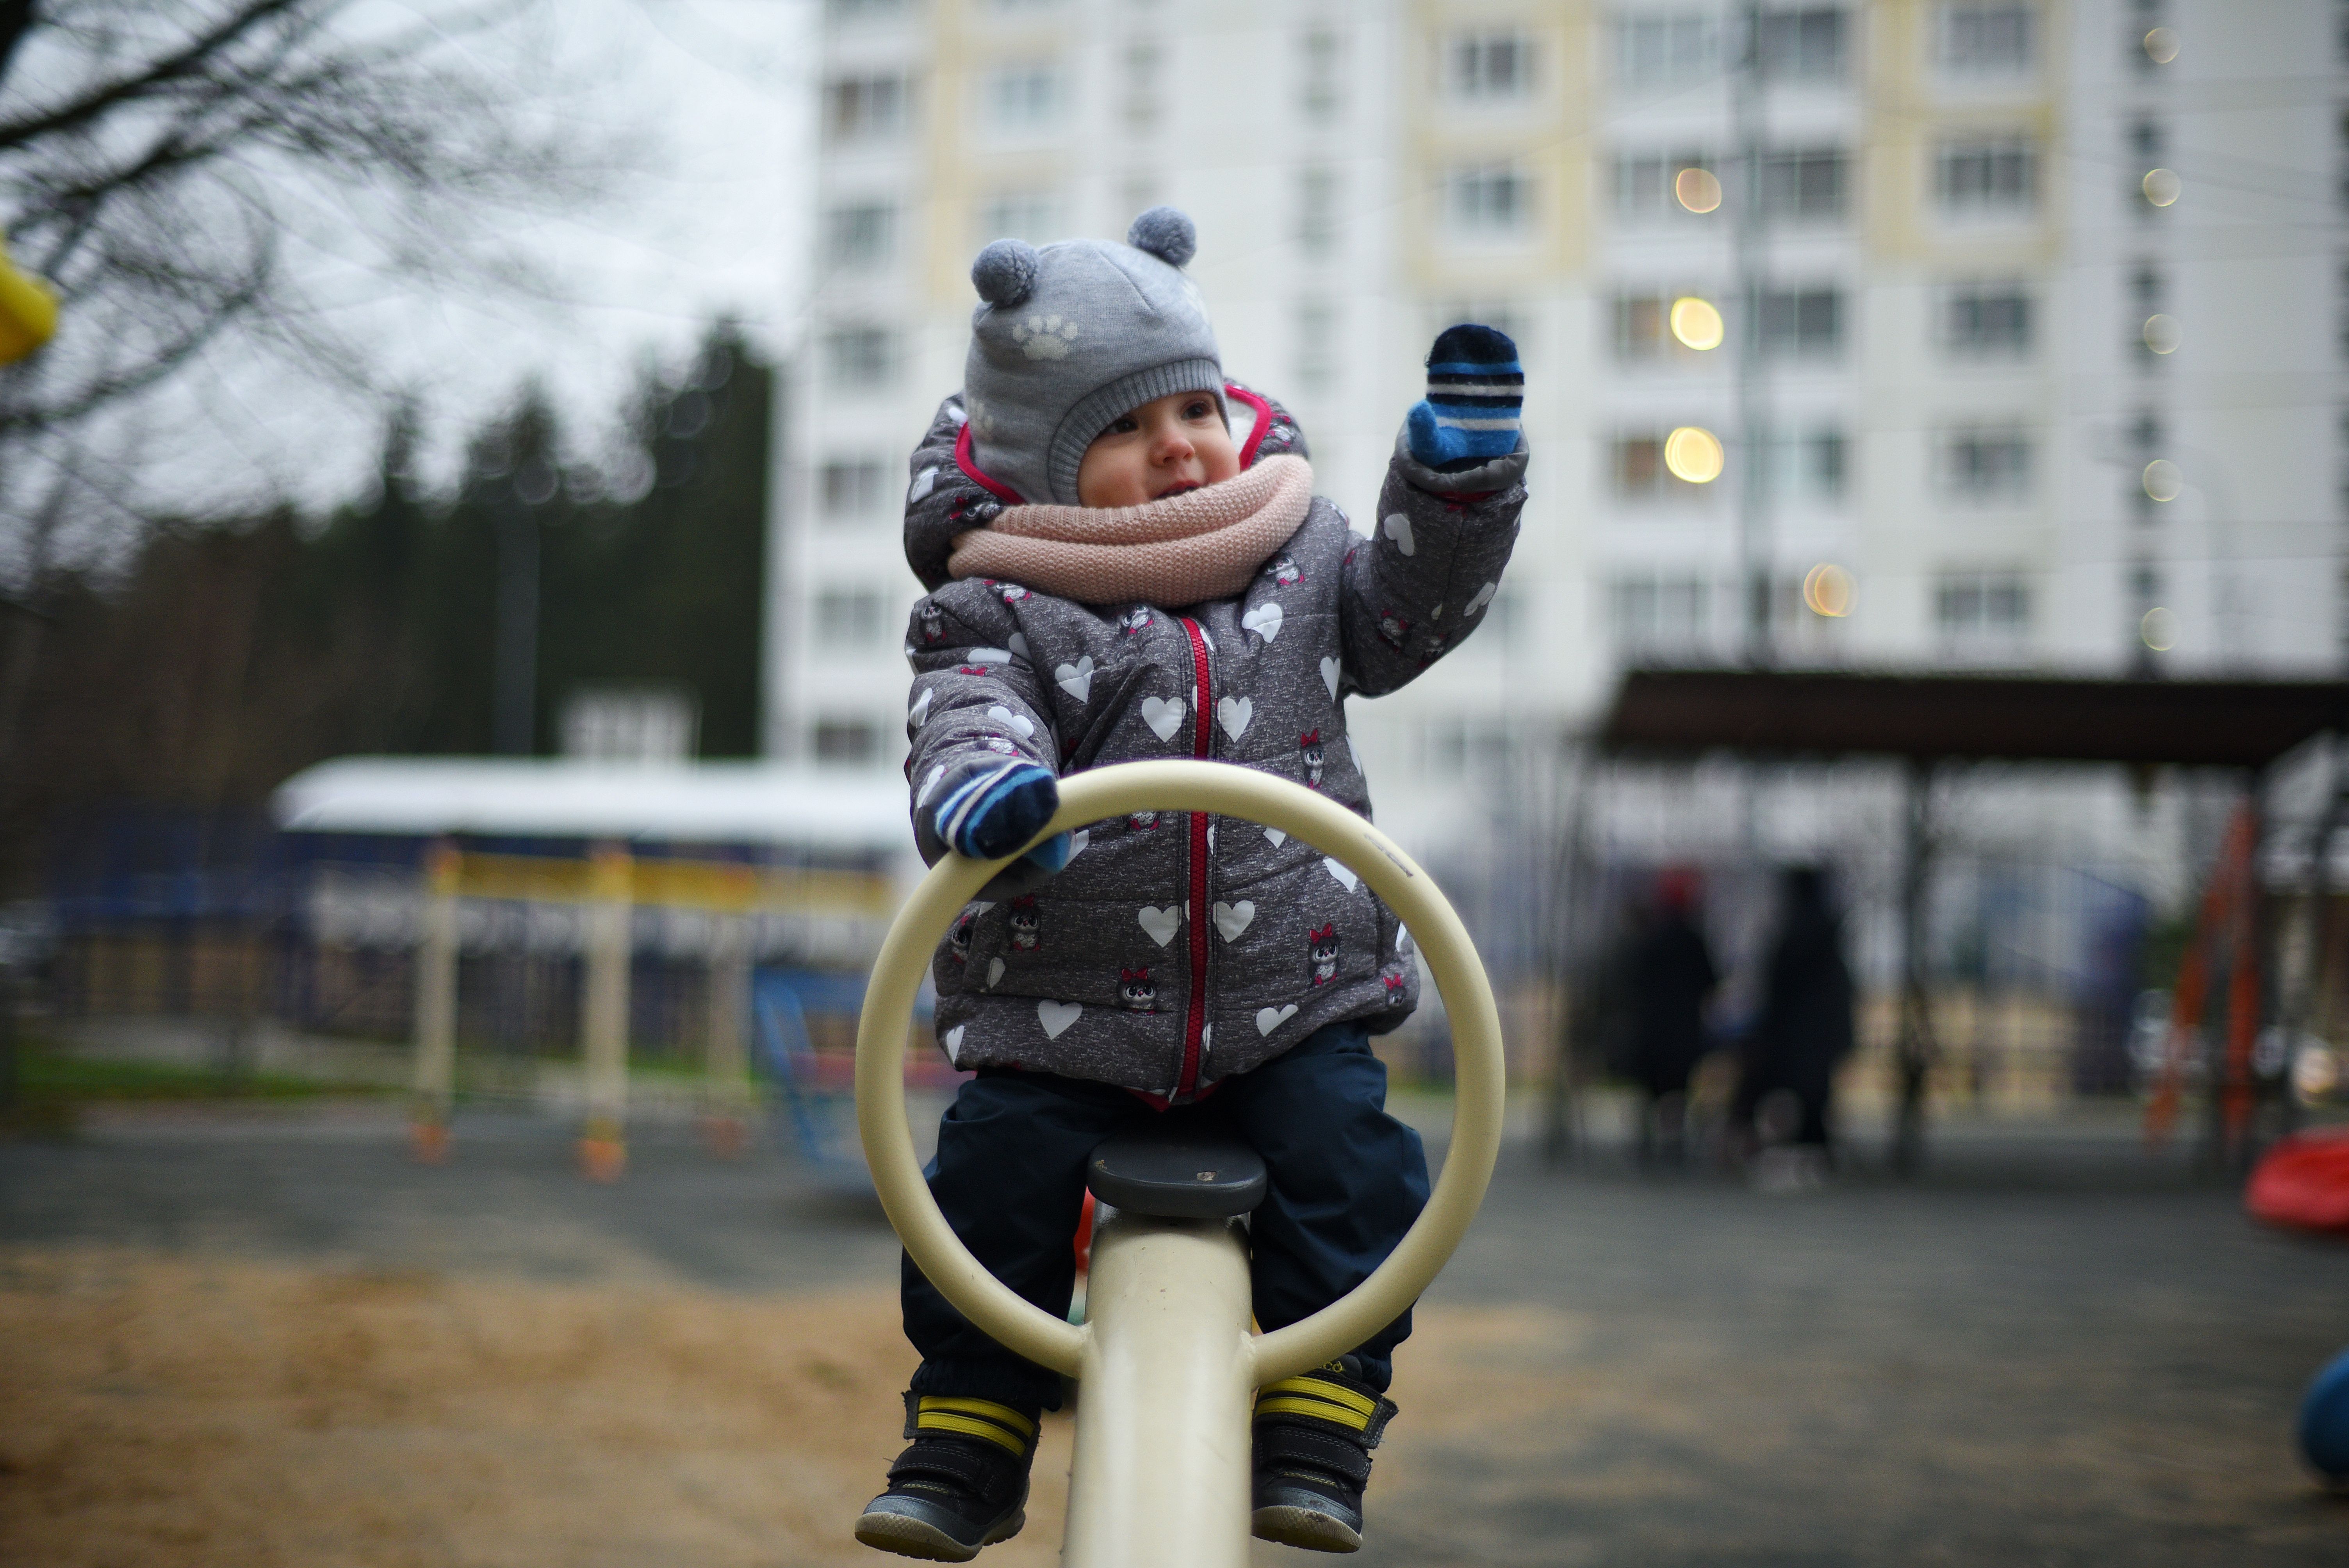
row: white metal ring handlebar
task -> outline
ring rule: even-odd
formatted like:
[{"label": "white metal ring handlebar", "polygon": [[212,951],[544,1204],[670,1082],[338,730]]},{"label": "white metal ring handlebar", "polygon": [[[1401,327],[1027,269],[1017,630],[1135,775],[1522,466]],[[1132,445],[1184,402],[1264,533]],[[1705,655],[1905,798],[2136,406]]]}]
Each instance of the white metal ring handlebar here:
[{"label": "white metal ring handlebar", "polygon": [[[1505,1107],[1505,1069],[1497,1007],[1470,936],[1433,881],[1371,824],[1341,805],[1277,776],[1226,762],[1168,760],[1114,765],[1061,779],[1061,809],[1039,838],[1143,810],[1210,812],[1278,829],[1317,849],[1361,876],[1408,927],[1445,1003],[1455,1055],[1455,1103],[1451,1144],[1427,1206],[1396,1250],[1354,1291],[1309,1317],[1252,1340],[1257,1384],[1269,1383],[1319,1367],[1365,1341],[1413,1304],[1449,1260],[1482,1202],[1498,1150]],[[859,1024],[855,1082],[861,1140],[885,1213],[918,1268],[967,1318],[1002,1346],[1041,1366],[1074,1377],[1080,1371],[1086,1331],[1033,1306],[991,1275],[955,1236],[928,1191],[914,1147],[904,1099],[903,1064],[915,1002],[937,941],[1002,863],[948,855],[931,869],[892,923],[871,977]]]}]

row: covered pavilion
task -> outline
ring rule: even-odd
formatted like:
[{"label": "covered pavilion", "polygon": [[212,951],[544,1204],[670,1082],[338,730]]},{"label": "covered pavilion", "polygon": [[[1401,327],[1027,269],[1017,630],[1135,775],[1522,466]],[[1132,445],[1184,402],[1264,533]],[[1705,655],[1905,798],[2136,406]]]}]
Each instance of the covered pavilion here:
[{"label": "covered pavilion", "polygon": [[[2124,765],[2145,776],[2160,766],[2237,769],[2246,777],[2245,886],[2260,861],[2261,779],[2277,761],[2319,737],[2349,730],[2349,680],[2168,679],[1981,672],[1909,672],[1719,667],[1630,670],[1624,675],[1598,736],[1602,756],[1659,758],[1728,751],[1754,760],[1788,761],[1870,757],[1906,762],[1909,788],[1900,878],[1901,1006],[1899,1039],[1899,1107],[1894,1163],[1911,1170],[1921,1157],[1926,1083],[1933,1051],[1920,931],[1930,856],[1930,781],[1938,765],[1980,761]],[[2272,1006],[2272,985],[2261,985],[2246,1000],[2253,1015],[2235,1020],[2228,1034],[2250,1039]],[[2243,911],[2262,976],[2274,973],[2264,954],[2274,923],[2259,916],[2255,892]],[[2344,797],[2337,779],[2317,834],[2322,847],[2343,823]],[[2312,856],[2317,907],[2324,908],[2329,855]],[[2209,1154],[2218,1155],[2225,1132],[2213,1095]]]}]

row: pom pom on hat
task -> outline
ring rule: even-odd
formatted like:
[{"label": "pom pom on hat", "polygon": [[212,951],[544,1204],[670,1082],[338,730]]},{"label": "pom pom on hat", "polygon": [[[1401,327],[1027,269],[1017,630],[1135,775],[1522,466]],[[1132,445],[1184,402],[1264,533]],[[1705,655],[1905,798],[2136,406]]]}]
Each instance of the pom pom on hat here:
[{"label": "pom pom on hat", "polygon": [[1027,301],[1034,287],[1040,264],[1037,250],[1017,239],[1000,239],[987,245],[974,261],[971,270],[971,281],[981,298],[992,306],[1013,308]]},{"label": "pom pom on hat", "polygon": [[1135,218],[1128,232],[1128,243],[1180,269],[1196,253],[1195,228],[1187,215],[1174,207],[1163,205],[1150,209]]}]

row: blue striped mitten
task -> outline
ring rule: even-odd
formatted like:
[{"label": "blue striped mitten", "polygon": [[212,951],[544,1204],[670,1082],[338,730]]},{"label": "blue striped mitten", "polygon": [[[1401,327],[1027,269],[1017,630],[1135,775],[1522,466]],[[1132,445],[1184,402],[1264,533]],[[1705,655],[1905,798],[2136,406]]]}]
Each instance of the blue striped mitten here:
[{"label": "blue striped mitten", "polygon": [[1428,375],[1426,398],[1412,407],[1407,417],[1407,442],[1413,457],[1424,466],[1443,472],[1464,469],[1511,454],[1518,443],[1524,377],[1516,346],[1507,335],[1489,326],[1464,324],[1446,328],[1436,339],[1426,361]]},{"label": "blue striped mitten", "polygon": [[[1058,809],[1057,781],[1051,770],[1033,763],[1012,761],[978,772],[953,789],[933,808],[933,824],[939,838],[957,852],[973,859],[996,860],[1014,852],[1042,829]],[[1052,872],[1067,863],[1070,836],[1064,833],[1036,848],[1025,857]]]}]

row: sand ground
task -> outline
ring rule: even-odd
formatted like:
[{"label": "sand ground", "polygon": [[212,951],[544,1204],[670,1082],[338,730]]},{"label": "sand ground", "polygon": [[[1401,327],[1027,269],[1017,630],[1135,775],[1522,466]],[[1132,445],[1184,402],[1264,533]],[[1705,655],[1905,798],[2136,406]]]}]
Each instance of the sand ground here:
[{"label": "sand ground", "polygon": [[[450,1169],[418,1170],[385,1125],[212,1118],[123,1121],[64,1145],[0,1144],[0,1561],[79,1568],[212,1565],[879,1564],[845,1530],[898,1445],[895,1407],[913,1359],[897,1329],[887,1233],[767,1155],[719,1166],[687,1144],[647,1147],[619,1189],[582,1183],[565,1166],[558,1132],[519,1128],[475,1140]],[[2349,1251],[2256,1232],[2220,1192],[2113,1153],[2046,1141],[1958,1154],[1917,1188],[1857,1177],[1829,1193],[1772,1201],[1715,1181],[1648,1181],[1602,1164],[1560,1178],[1515,1158],[1398,1365],[1399,1419],[1379,1461],[1365,1564],[2337,1563],[2349,1560],[2349,1501],[2312,1483],[2290,1451],[2291,1408],[2309,1371],[2349,1338]],[[1049,1420],[1028,1532],[984,1559],[1003,1568],[1056,1561],[1070,1428]],[[1260,1564],[1307,1560],[1259,1545]]]}]

